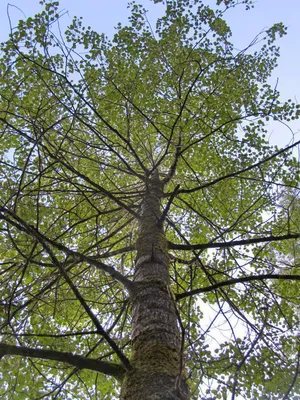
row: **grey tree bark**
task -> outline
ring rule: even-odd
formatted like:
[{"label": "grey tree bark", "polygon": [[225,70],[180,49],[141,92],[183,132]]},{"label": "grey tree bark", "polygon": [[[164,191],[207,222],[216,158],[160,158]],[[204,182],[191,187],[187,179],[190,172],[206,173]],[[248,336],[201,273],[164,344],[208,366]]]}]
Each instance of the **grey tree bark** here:
[{"label": "grey tree bark", "polygon": [[169,288],[169,269],[168,246],[163,227],[161,204],[163,189],[163,184],[157,171],[154,171],[148,185],[143,203],[141,208],[139,224],[139,235],[137,243],[137,254],[134,279],[137,287],[132,300],[132,344],[133,352],[131,361],[132,369],[126,375],[123,383],[121,400],[188,400],[188,389],[181,366],[181,335],[178,324],[175,304]]}]

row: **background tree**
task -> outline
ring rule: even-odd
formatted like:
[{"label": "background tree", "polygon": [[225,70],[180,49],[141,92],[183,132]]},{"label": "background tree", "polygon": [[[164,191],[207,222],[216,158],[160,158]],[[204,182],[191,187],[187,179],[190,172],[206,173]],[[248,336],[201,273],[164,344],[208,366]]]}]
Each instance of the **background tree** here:
[{"label": "background tree", "polygon": [[278,90],[268,84],[268,79],[277,62],[278,48],[273,41],[286,32],[280,23],[261,33],[248,48],[238,52],[230,41],[231,32],[223,17],[226,12],[240,3],[250,7],[252,1],[218,0],[216,9],[201,1],[178,0],[166,2],[166,10],[155,29],[149,25],[144,8],[132,2],[128,27],[119,26],[113,41],[85,27],[77,17],[63,34],[58,2],[42,2],[45,11],[20,23],[6,43],[2,44],[0,100],[1,148],[1,312],[1,398],[6,399],[93,399],[211,399],[224,398],[299,399],[299,346],[297,342],[299,257],[292,257],[291,247],[299,246],[299,222],[294,211],[299,189],[299,166],[292,153],[299,140],[280,150],[266,140],[269,119],[280,123],[299,117],[299,107],[292,102],[280,103]]}]

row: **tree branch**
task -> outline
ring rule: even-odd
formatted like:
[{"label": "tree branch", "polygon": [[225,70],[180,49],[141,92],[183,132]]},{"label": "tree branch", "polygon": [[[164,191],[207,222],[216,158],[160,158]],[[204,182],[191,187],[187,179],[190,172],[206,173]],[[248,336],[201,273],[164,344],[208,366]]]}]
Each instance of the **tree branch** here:
[{"label": "tree branch", "polygon": [[272,236],[274,235],[264,237],[241,240],[226,242],[207,243],[201,244],[179,244],[168,242],[169,249],[176,250],[200,250],[212,248],[224,248],[238,246],[247,245],[259,243],[278,241],[296,239],[300,238],[300,234],[287,234],[280,236]]},{"label": "tree branch", "polygon": [[225,281],[216,283],[212,285],[202,288],[195,289],[190,291],[183,292],[175,295],[176,301],[180,300],[184,298],[193,296],[201,293],[210,292],[225,286],[235,285],[234,284],[247,282],[254,281],[262,281],[266,279],[283,280],[300,280],[300,275],[291,275],[269,274],[265,274],[261,275],[254,275],[246,277],[235,278]]},{"label": "tree branch", "polygon": [[[6,220],[9,223],[14,226],[18,229],[34,237],[40,242],[45,242],[49,244],[68,255],[73,256],[76,260],[87,263],[94,266],[107,273],[126,287],[130,293],[133,291],[135,285],[132,281],[116,270],[112,267],[105,264],[100,261],[76,251],[70,249],[62,244],[50,239],[45,236],[32,226],[27,223],[17,215],[10,210],[4,207],[0,207],[0,219]],[[13,221],[1,212],[7,214],[11,217],[18,222]]]},{"label": "tree branch", "polygon": [[174,199],[179,189],[180,185],[178,184],[175,188],[165,208],[162,213],[162,214],[158,223],[162,226],[163,223],[166,217]]},{"label": "tree branch", "polygon": [[[22,231],[30,235],[35,238],[40,242],[51,258],[53,263],[59,270],[78,300],[81,304],[97,329],[98,333],[102,335],[111,347],[127,369],[130,367],[129,361],[125,355],[121,352],[118,346],[113,339],[111,339],[98,320],[94,314],[92,310],[88,305],[68,275],[62,263],[60,263],[55,255],[49,247],[48,243],[53,244],[51,240],[48,239],[43,235],[35,228],[31,225],[28,224],[13,212],[3,207],[0,207],[0,212],[5,212],[11,216],[19,222],[17,223],[9,219],[9,218],[2,214],[0,214],[0,218],[5,220]],[[63,251],[61,247],[56,247]],[[120,274],[123,278],[127,279],[121,274]],[[132,285],[134,284],[128,280]],[[108,267],[113,269],[115,271],[112,267]],[[66,246],[61,245],[62,247]]]},{"label": "tree branch", "polygon": [[[291,145],[284,148],[263,159],[260,161],[245,168],[220,177],[196,187],[189,189],[180,189],[177,194],[186,193],[192,193],[203,189],[212,186],[217,183],[226,179],[235,177],[236,176],[254,169],[278,156],[283,153],[288,151],[300,144],[300,140]],[[167,193],[166,192],[165,197],[172,195],[172,193]]]},{"label": "tree branch", "polygon": [[75,355],[71,353],[63,352],[52,350],[39,349],[27,347],[22,347],[18,346],[10,345],[0,342],[0,359],[6,355],[16,355],[24,357],[37,358],[48,360],[52,360],[69,364],[78,368],[79,369],[87,369],[105,374],[116,378],[121,379],[124,373],[125,373],[125,369],[119,364],[102,361],[95,359],[90,359],[83,356]]}]

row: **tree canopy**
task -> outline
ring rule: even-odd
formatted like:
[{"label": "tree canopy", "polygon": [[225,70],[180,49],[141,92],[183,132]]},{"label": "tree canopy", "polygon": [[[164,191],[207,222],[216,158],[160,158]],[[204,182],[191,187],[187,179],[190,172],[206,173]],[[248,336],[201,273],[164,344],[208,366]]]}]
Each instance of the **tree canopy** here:
[{"label": "tree canopy", "polygon": [[[218,0],[216,7],[208,6],[206,1],[166,0],[165,12],[154,27],[150,25],[144,8],[133,1],[128,26],[119,25],[112,40],[84,25],[78,17],[65,29],[58,2],[42,1],[43,11],[21,22],[11,32],[9,40],[1,45],[0,72],[0,236],[1,299],[0,318],[0,362],[1,380],[0,397],[4,399],[114,399],[119,397],[121,382],[130,368],[134,341],[132,305],[139,279],[136,265],[150,254],[137,253],[141,233],[148,223],[143,223],[148,194],[160,185],[160,215],[153,209],[159,226],[165,234],[168,254],[168,292],[174,305],[180,337],[180,362],[178,373],[187,382],[191,399],[300,399],[299,372],[299,245],[300,232],[299,205],[299,162],[292,154],[300,142],[296,140],[283,149],[270,144],[266,137],[271,120],[278,128],[299,117],[300,107],[290,100],[283,102],[277,88],[268,83],[279,55],[276,39],[287,32],[281,22],[261,32],[249,46],[239,52],[231,41],[231,31],[225,20],[227,11],[236,6],[252,7],[251,0]],[[142,238],[152,243],[151,261],[164,254],[151,232]]]}]

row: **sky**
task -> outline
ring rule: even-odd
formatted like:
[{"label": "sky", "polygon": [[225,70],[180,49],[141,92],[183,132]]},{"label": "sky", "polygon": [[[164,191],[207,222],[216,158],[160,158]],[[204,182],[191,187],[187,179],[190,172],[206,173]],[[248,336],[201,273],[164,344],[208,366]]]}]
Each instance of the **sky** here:
[{"label": "sky", "polygon": [[[233,31],[233,42],[236,48],[241,49],[245,48],[259,32],[277,22],[283,22],[288,28],[288,35],[277,41],[281,48],[281,55],[278,68],[276,69],[270,82],[275,85],[276,80],[279,79],[278,88],[282,96],[282,101],[290,98],[296,102],[300,102],[300,0],[256,0],[254,9],[246,12],[244,6],[237,7],[228,14],[227,19]],[[66,18],[71,22],[73,16],[82,16],[86,26],[90,25],[96,31],[112,36],[114,32],[114,28],[119,21],[125,24],[129,13],[126,0],[60,0],[60,8],[68,12]],[[39,0],[12,0],[9,6],[7,0],[0,0],[0,41],[7,39],[9,31],[9,22],[7,13],[8,9],[13,26],[16,26],[18,20],[32,16],[40,10]],[[288,129],[281,127],[270,126],[270,140],[282,146],[289,143],[292,137]],[[154,5],[148,0],[139,0],[149,11],[148,18],[152,24],[162,11],[162,5]],[[300,131],[300,120],[291,125],[294,132]],[[210,5],[216,4],[214,0],[203,0]]]}]

